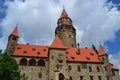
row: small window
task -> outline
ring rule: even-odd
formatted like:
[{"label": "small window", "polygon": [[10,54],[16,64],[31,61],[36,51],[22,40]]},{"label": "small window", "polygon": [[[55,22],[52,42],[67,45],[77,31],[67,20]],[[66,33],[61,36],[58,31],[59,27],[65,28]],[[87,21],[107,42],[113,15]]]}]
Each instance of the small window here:
[{"label": "small window", "polygon": [[35,51],[35,48],[33,48],[32,51]]},{"label": "small window", "polygon": [[80,80],[83,80],[83,76],[80,76]]},{"label": "small window", "polygon": [[19,50],[22,48],[20,47],[16,48]]},{"label": "small window", "polygon": [[73,80],[71,75],[69,78],[69,80]]},{"label": "small window", "polygon": [[40,52],[37,52],[37,54],[40,54]]},{"label": "small window", "polygon": [[42,78],[42,73],[40,71],[38,74],[39,79],[40,78]]},{"label": "small window", "polygon": [[71,66],[68,66],[68,70],[71,70],[72,69]]},{"label": "small window", "polygon": [[98,76],[98,80],[101,80],[101,76]]},{"label": "small window", "polygon": [[52,59],[53,61],[54,57],[52,54]]},{"label": "small window", "polygon": [[74,57],[71,57],[71,59],[74,59]]},{"label": "small window", "polygon": [[106,76],[106,79],[109,80],[109,78],[110,77]]},{"label": "small window", "polygon": [[87,64],[86,63],[82,63],[82,69],[87,69]]},{"label": "small window", "polygon": [[78,71],[81,71],[80,66],[77,66]]},{"label": "small window", "polygon": [[115,76],[115,71],[112,71],[112,75]]},{"label": "small window", "polygon": [[27,52],[28,51],[23,51],[23,54],[26,54]]},{"label": "small window", "polygon": [[59,60],[59,63],[63,63],[63,60]]},{"label": "small window", "polygon": [[104,69],[105,67],[105,71],[107,71],[107,67],[105,65]]},{"label": "small window", "polygon": [[88,60],[90,60],[90,58],[88,57],[85,58]]},{"label": "small window", "polygon": [[92,68],[93,67],[89,66],[89,72],[92,72]]},{"label": "small window", "polygon": [[90,75],[90,80],[94,80],[92,75],[91,77]]},{"label": "small window", "polygon": [[44,53],[46,50],[47,49],[44,49]]},{"label": "small window", "polygon": [[97,68],[97,72],[100,72],[100,68],[99,67],[95,67]]},{"label": "small window", "polygon": [[89,54],[92,56],[95,54],[91,53]]}]

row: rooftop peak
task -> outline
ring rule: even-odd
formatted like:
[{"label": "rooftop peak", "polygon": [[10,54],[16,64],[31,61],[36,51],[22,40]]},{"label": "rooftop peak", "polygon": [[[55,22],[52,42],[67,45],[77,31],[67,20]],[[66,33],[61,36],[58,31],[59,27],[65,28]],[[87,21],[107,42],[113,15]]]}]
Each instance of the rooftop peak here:
[{"label": "rooftop peak", "polygon": [[17,37],[19,37],[18,32],[17,24],[16,26],[11,34],[12,35],[13,35]]},{"label": "rooftop peak", "polygon": [[69,17],[65,9],[63,7],[63,10],[61,14],[60,19],[63,18],[69,18]]},{"label": "rooftop peak", "polygon": [[99,49],[99,55],[105,55],[106,53],[102,45],[103,44],[100,44]]}]

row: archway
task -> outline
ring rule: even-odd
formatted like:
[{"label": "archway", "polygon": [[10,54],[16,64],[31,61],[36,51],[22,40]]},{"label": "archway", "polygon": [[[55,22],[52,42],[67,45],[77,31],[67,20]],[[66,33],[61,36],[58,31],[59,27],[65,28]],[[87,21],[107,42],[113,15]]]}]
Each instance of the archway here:
[{"label": "archway", "polygon": [[64,80],[65,77],[64,76],[61,72],[59,75],[59,80]]}]

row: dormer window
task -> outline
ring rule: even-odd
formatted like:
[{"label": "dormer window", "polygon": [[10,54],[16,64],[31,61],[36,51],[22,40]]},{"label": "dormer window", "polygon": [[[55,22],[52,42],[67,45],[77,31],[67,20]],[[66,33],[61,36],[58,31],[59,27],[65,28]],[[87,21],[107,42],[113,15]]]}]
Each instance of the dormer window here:
[{"label": "dormer window", "polygon": [[23,51],[23,54],[26,54],[27,52],[28,51]]},{"label": "dormer window", "polygon": [[16,49],[20,50],[22,48],[19,47]]},{"label": "dormer window", "polygon": [[89,54],[93,56],[93,53],[91,53]]},{"label": "dormer window", "polygon": [[40,52],[37,52],[37,54],[40,54]]},{"label": "dormer window", "polygon": [[35,48],[31,49],[34,51],[35,51]]},{"label": "dormer window", "polygon": [[46,49],[43,50],[46,51]]}]

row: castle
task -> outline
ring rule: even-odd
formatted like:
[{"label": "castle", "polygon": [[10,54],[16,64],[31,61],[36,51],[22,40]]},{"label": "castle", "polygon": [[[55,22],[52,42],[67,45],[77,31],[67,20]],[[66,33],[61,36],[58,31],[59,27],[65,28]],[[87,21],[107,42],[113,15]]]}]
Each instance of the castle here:
[{"label": "castle", "polygon": [[57,26],[55,32],[55,37],[51,45],[50,46],[40,45],[23,44],[19,44],[18,41],[19,36],[17,26],[10,35],[8,39],[8,43],[6,49],[7,53],[8,53],[13,57],[14,57],[17,62],[18,62],[20,71],[22,72],[20,73],[28,78],[28,80],[120,80],[119,77],[119,71],[118,69],[114,67],[114,65],[109,62],[108,56],[103,47],[101,43],[98,50],[97,51],[94,45],[92,45],[92,48],[81,48],[78,43],[76,46],[76,30],[72,24],[72,20],[71,19],[68,15],[65,9],[64,8],[60,17],[57,22]]}]

